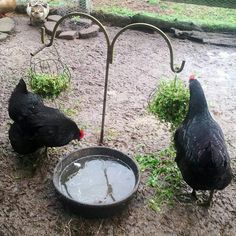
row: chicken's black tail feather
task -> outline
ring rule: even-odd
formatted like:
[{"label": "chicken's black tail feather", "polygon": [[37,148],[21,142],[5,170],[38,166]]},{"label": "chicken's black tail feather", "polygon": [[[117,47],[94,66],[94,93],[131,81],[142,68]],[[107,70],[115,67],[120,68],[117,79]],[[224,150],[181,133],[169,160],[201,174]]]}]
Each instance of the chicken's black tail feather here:
[{"label": "chicken's black tail feather", "polygon": [[27,87],[25,81],[22,79],[21,78],[15,89],[16,92],[26,93],[24,94],[28,93]]},{"label": "chicken's black tail feather", "polygon": [[221,171],[220,170],[224,171],[224,170],[227,166],[228,153],[224,153],[220,151],[219,150],[216,144],[214,144],[211,142],[210,141],[208,146],[200,156],[201,156],[199,163],[201,163],[201,166],[205,168],[206,169],[213,169],[217,171]]}]

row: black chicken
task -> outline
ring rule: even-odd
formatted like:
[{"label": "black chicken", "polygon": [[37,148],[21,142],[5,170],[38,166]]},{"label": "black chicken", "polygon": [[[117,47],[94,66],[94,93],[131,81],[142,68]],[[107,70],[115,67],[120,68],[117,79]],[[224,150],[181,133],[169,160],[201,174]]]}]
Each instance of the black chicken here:
[{"label": "black chicken", "polygon": [[21,79],[19,83],[13,92],[9,101],[9,116],[16,122],[10,127],[9,134],[9,138],[13,148],[15,151],[21,154],[28,154],[34,152],[38,149],[42,147],[56,147],[63,146],[67,144],[71,141],[75,139],[80,140],[84,135],[83,131],[78,128],[75,122],[68,118],[57,109],[45,106],[42,101],[41,98],[27,90],[25,82]]},{"label": "black chicken", "polygon": [[25,83],[23,79],[21,79],[12,93],[9,102],[8,110],[10,118],[19,124],[23,127],[23,126],[27,128],[26,120],[25,119],[32,114],[34,114],[36,111],[41,109],[44,105],[42,100],[41,97],[28,91]]},{"label": "black chicken", "polygon": [[196,190],[210,190],[210,195],[208,201],[204,204],[210,204],[215,190],[221,190],[231,183],[232,173],[230,165],[230,160],[224,139],[224,136],[220,127],[212,117],[209,111],[203,90],[199,82],[191,75],[189,84],[190,90],[190,100],[188,113],[183,123],[175,132],[174,140],[177,153],[176,160],[178,166],[186,183],[194,189],[192,193],[196,198]]}]

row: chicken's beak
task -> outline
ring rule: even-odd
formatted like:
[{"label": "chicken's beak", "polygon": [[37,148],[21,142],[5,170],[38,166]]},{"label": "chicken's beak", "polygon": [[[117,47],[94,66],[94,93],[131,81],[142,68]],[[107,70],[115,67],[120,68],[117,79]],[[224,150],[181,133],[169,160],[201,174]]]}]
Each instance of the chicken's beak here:
[{"label": "chicken's beak", "polygon": [[84,137],[85,133],[84,130],[80,130],[79,140],[80,140]]},{"label": "chicken's beak", "polygon": [[193,74],[189,77],[189,81],[191,81],[195,80],[195,75]]}]

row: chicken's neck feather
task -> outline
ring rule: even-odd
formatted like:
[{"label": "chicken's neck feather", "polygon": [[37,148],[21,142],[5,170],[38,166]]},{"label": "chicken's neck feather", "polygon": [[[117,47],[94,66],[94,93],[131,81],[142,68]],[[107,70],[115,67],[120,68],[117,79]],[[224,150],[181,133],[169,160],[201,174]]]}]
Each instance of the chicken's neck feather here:
[{"label": "chicken's neck feather", "polygon": [[200,83],[196,80],[194,80],[190,82],[190,97],[189,108],[187,117],[190,119],[196,116],[201,116],[210,115],[208,108],[207,102],[205,96],[205,95]]}]

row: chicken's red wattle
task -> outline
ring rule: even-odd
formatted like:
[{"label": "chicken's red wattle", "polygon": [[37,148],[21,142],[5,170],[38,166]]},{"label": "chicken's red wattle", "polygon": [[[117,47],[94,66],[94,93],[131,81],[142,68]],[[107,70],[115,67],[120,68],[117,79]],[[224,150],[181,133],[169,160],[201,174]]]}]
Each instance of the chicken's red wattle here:
[{"label": "chicken's red wattle", "polygon": [[80,130],[80,139],[82,139],[83,138],[85,134],[84,130]]}]

